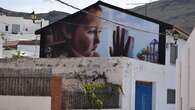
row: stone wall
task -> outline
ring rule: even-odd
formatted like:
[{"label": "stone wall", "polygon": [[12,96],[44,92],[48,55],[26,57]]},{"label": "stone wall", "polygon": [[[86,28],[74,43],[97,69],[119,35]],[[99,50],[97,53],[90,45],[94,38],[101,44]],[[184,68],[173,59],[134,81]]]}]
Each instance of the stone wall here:
[{"label": "stone wall", "polygon": [[[167,94],[167,89],[174,89],[176,81],[175,80],[176,74],[168,69],[169,67],[162,65],[155,64],[133,59],[121,57],[122,58],[116,57],[112,58],[64,58],[42,59],[20,59],[16,60],[12,59],[0,59],[0,68],[29,69],[41,69],[45,68],[47,69],[51,69],[52,76],[55,75],[62,77],[62,88],[58,90],[67,91],[65,90],[74,91],[82,83],[75,77],[79,75],[88,81],[92,77],[99,75],[105,74],[107,78],[107,81],[112,83],[121,85],[124,94],[120,94],[119,103],[119,108],[122,110],[135,110],[135,91],[137,81],[147,82],[151,82],[153,86],[152,96],[152,108],[158,110],[173,110],[175,105],[171,103],[171,105],[166,103],[167,99],[166,100]],[[56,97],[57,101],[56,102],[60,103],[60,99]],[[60,107],[55,107],[58,108]]]},{"label": "stone wall", "polygon": [[90,77],[94,77],[99,74],[99,75],[104,74],[106,75],[108,82],[116,83],[121,85],[122,83],[122,79],[123,75],[122,75],[125,71],[126,67],[128,64],[128,58],[72,58],[68,59],[66,58],[60,59],[62,58],[56,58],[48,59],[42,58],[44,59],[17,59],[19,60],[13,59],[0,59],[0,76],[4,75],[13,76],[13,75],[20,76],[22,71],[22,76],[39,76],[37,77],[43,76],[47,76],[52,73],[54,75],[58,75],[62,77],[62,82],[63,80],[62,86],[63,90],[64,90],[68,89],[69,91],[77,89],[81,83],[77,78],[76,80],[76,76],[79,75],[84,78],[88,77],[87,81],[88,80],[90,80]]},{"label": "stone wall", "polygon": [[71,79],[73,78],[75,74],[81,74],[90,75],[101,74],[105,73],[108,78],[108,81],[113,81],[113,83],[117,83],[121,84],[122,82],[122,75],[120,75],[124,72],[124,68],[126,64],[123,62],[127,61],[128,58],[72,58],[68,59],[64,58],[65,59],[56,58],[50,59],[46,59],[42,58],[44,59],[20,59],[16,60],[12,59],[0,59],[0,68],[12,68],[16,69],[27,68],[51,68],[52,72],[52,74],[56,74],[63,75],[61,76],[68,78],[66,79]]},{"label": "stone wall", "polygon": [[[82,77],[87,81],[90,81],[94,76],[105,74],[106,77],[108,82],[112,82],[112,83],[121,85],[122,87],[123,80],[122,80],[124,76],[128,76],[124,74],[129,72],[130,68],[128,69],[129,64],[127,64],[128,58],[73,58],[68,59],[64,58],[65,59],[58,58],[55,58],[51,59],[20,59],[16,60],[12,59],[0,59],[0,71],[1,69],[0,74],[3,74],[5,77],[5,74],[9,76],[7,73],[14,75],[11,73],[18,73],[17,75],[15,74],[17,76],[21,74],[20,72],[23,72],[23,76],[31,74],[34,74],[32,75],[37,77],[37,73],[41,75],[38,75],[39,76],[46,76],[43,71],[40,70],[51,70],[47,72],[52,74],[53,75],[49,74],[53,77],[53,76],[62,77],[62,85],[60,89],[59,85],[60,84],[58,80],[56,80],[56,83],[50,83],[52,87],[51,88],[56,90],[58,89],[64,93],[63,91],[69,91],[71,92],[76,90],[74,89],[79,89],[81,82],[76,78],[78,75]],[[51,99],[53,110],[55,110],[59,109],[59,103],[62,103],[60,98],[62,97],[57,97],[61,95],[63,95],[58,92],[54,92],[50,91],[51,96],[57,96]],[[121,108],[121,104],[120,102],[120,106]]]}]

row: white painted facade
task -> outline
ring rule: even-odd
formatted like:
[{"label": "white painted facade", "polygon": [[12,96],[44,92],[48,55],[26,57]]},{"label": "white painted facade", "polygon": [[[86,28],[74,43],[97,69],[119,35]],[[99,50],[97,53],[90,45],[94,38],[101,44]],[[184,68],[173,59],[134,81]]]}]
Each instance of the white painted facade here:
[{"label": "white painted facade", "polygon": [[[106,71],[107,68],[110,71],[107,71],[106,76],[108,77],[108,81],[114,83],[119,84],[122,86],[124,94],[120,94],[120,110],[135,110],[135,103],[136,85],[136,81],[151,82],[152,82],[152,110],[176,110],[176,108],[175,104],[167,104],[167,89],[176,89],[176,66],[171,64],[170,63],[170,43],[174,43],[173,39],[170,35],[170,38],[167,38],[166,59],[166,65],[161,65],[138,60],[134,59],[126,58],[107,58],[109,59],[101,58],[92,58],[89,65],[88,58],[66,59],[60,59],[61,63],[60,63],[59,67],[55,67],[56,63],[59,63],[59,60],[54,61],[52,61],[56,59],[45,59],[45,61],[38,60],[36,61],[40,64],[48,65],[49,61],[53,65],[52,69],[52,73],[68,73],[76,70],[77,71],[81,71],[86,70],[88,74],[95,70],[100,71]],[[29,65],[27,60],[27,63],[21,64],[23,68],[27,67],[28,68],[33,68],[34,67],[30,62]],[[181,46],[185,44],[185,40],[180,39],[177,41],[180,49]],[[3,66],[7,67],[9,64],[9,67],[15,67],[15,64],[10,62],[8,65],[4,64],[0,65],[0,66],[4,67]],[[112,60],[114,65],[115,62],[119,62],[120,66],[112,68]],[[79,63],[80,64],[88,66],[86,67],[78,68]],[[65,67],[61,66],[63,65],[62,61],[66,64],[70,64]],[[97,69],[97,65],[101,66]],[[19,65],[17,62],[17,67],[19,67]],[[96,65],[95,67],[92,66]],[[109,62],[108,64],[106,63]]]},{"label": "white painted facade", "polygon": [[22,17],[15,17],[3,15],[1,15],[0,18],[0,32],[4,33],[5,34],[12,34],[13,32],[13,30],[15,23],[18,27],[19,25],[19,30],[18,34],[34,34],[34,33],[36,30],[41,28],[41,24],[40,24],[42,21],[42,27],[44,27],[49,24],[49,21],[43,19],[39,20],[36,21],[36,23],[32,23],[34,22],[30,19],[25,19]]},{"label": "white painted facade", "polygon": [[0,110],[51,110],[51,97],[44,97],[22,96],[0,96]]},{"label": "white painted facade", "polygon": [[[135,95],[136,81],[151,82],[152,82],[152,110],[174,110],[174,105],[171,105],[167,104],[167,96],[166,91],[167,93],[167,87],[168,89],[170,85],[171,86],[173,87],[171,88],[175,88],[174,79],[171,80],[169,86],[167,84],[166,81],[170,79],[166,79],[169,73],[170,72],[166,72],[166,67],[162,65],[159,65],[151,63],[139,61],[133,60],[129,61],[132,63],[132,71],[130,79],[131,79],[130,82],[131,80],[130,87],[132,88],[128,88],[131,90],[131,100],[130,98],[131,105],[130,109],[127,110],[135,110]],[[172,77],[174,77],[174,74],[172,74]],[[170,74],[169,76],[171,76]]]},{"label": "white painted facade", "polygon": [[[43,19],[39,20],[36,20],[34,24],[31,19],[25,19],[22,17],[15,17],[3,15],[0,15],[0,33],[3,33],[4,37],[4,41],[1,41],[5,43],[7,41],[11,41],[28,40],[40,40],[40,37],[36,35],[35,36],[35,31],[41,28],[41,23],[43,28],[49,24],[49,21]],[[19,45],[17,51],[25,51],[26,55],[25,56],[36,58],[40,57],[39,56],[39,46],[37,45],[33,45],[23,46]],[[12,56],[14,51],[13,50],[11,51],[4,50],[0,48],[0,57],[10,57]],[[0,46],[3,45],[1,42]],[[10,52],[10,56],[9,54]]]},{"label": "white painted facade", "polygon": [[[166,89],[166,91],[164,91],[166,95],[161,98],[166,98],[165,103],[164,103],[166,108],[163,109],[165,110],[175,110],[176,108],[176,104],[167,104],[167,93],[167,89],[174,89],[176,90],[176,64],[171,64],[170,61],[170,56],[171,58],[170,54],[171,48],[170,50],[171,43],[175,43],[174,38],[173,36],[167,35],[166,38],[166,59],[164,67],[165,74],[164,79],[165,77],[164,84],[165,88],[163,89]],[[186,43],[186,40],[182,39],[178,39],[177,42],[178,48],[178,52],[177,54],[179,58],[181,51],[183,47]],[[155,109],[153,110],[157,110],[159,109]]]},{"label": "white painted facade", "polygon": [[[127,82],[124,84],[127,85],[126,87],[130,86],[131,87],[128,92],[130,93],[130,97],[132,97],[129,99],[131,103],[130,105],[130,109],[127,110],[135,110],[135,91],[136,81],[151,82],[152,82],[153,89],[152,92],[152,110],[176,110],[176,104],[167,104],[167,89],[176,89],[176,65],[170,63],[170,44],[175,42],[173,37],[171,36],[167,36],[166,43],[167,47],[166,48],[166,63],[165,65],[161,65],[157,64],[139,61],[131,59],[130,61],[132,64],[132,72],[130,78],[130,85],[129,86]],[[177,41],[178,47],[178,56],[181,52],[181,48],[185,45],[186,41],[182,39],[178,39]],[[129,77],[122,77],[124,78],[123,80],[129,82],[129,80],[126,79]],[[126,110],[128,109],[123,109]]]},{"label": "white painted facade", "polygon": [[[3,63],[0,62],[0,67],[5,68],[3,67],[16,68],[37,68],[39,64],[40,65],[44,68],[48,66],[46,65],[51,65],[50,68],[52,68],[52,73],[57,74],[67,74],[75,72],[88,75],[94,74],[93,71],[97,71],[97,73],[104,73],[107,77],[108,82],[112,82],[112,83],[121,85],[123,89],[123,95],[121,92],[120,99],[119,110],[135,110],[135,103],[136,81],[151,82],[152,82],[152,110],[175,110],[175,104],[167,104],[167,90],[168,88],[175,89],[176,83],[176,77],[175,79],[176,74],[171,72],[172,71],[168,71],[166,66],[147,62],[134,59],[126,58],[85,58],[69,59],[65,59],[59,58],[61,59],[31,59],[27,60],[23,59],[22,58],[20,62],[20,59],[15,62]],[[82,71],[86,71],[85,73],[81,73]],[[79,65],[83,65],[81,67],[77,66]],[[62,65],[66,64],[66,66],[65,67]],[[118,65],[116,66],[112,66],[116,64]]]},{"label": "white painted facade", "polygon": [[3,56],[3,42],[1,34],[0,36],[0,58],[4,57]]},{"label": "white painted facade", "polygon": [[[70,64],[65,67],[62,68],[63,63],[60,63],[59,67],[53,67],[52,70],[53,73],[62,73],[66,72],[66,73],[74,71],[80,71],[84,69],[86,69],[88,74],[93,72],[92,71],[92,70],[105,71],[103,70],[109,69],[109,71],[106,71],[106,76],[108,77],[108,81],[122,85],[123,90],[124,94],[121,94],[120,103],[120,109],[123,110],[135,110],[135,103],[136,81],[151,82],[152,82],[152,110],[176,110],[176,108],[175,104],[167,104],[167,89],[176,89],[176,66],[172,64],[170,64],[170,43],[174,43],[173,37],[169,36],[167,36],[166,43],[167,43],[166,54],[166,65],[161,65],[133,59],[127,58],[117,58],[119,59],[111,58],[106,59],[104,58],[96,58],[90,59],[91,63],[88,64],[88,60],[87,58],[81,59],[83,58],[71,59],[60,59],[60,61],[65,63],[66,64]],[[178,41],[177,39],[178,47],[178,53],[183,53],[180,51],[186,41],[181,39],[179,39]],[[106,65],[107,62],[111,63],[113,59],[113,61],[121,62],[119,67],[115,67],[113,68],[110,63],[110,65]],[[49,60],[45,59],[47,63],[39,61],[37,62],[47,65],[48,61],[52,63],[52,65],[56,65],[55,61],[51,61],[56,59]],[[89,67],[78,68],[78,63],[80,63],[84,65],[89,65]],[[32,65],[24,64],[23,63],[22,67],[33,67]],[[59,59],[55,60],[59,63]],[[97,65],[101,65],[98,69]],[[6,67],[5,63],[4,65],[0,65]],[[95,64],[97,66],[95,67],[93,67]],[[184,109],[182,110],[186,110],[188,109]],[[14,63],[13,66],[15,66]],[[25,48],[20,48],[23,49]]]},{"label": "white painted facade", "polygon": [[[21,65],[22,68],[31,68],[36,67],[36,64],[32,64],[37,62],[40,65],[46,65],[51,64],[52,68],[52,73],[64,74],[65,73],[80,72],[84,70],[86,70],[86,74],[90,74],[94,72],[92,71],[96,71],[100,72],[105,71],[107,78],[108,76],[108,81],[114,83],[119,84],[122,86],[124,94],[121,94],[120,101],[120,109],[123,110],[135,110],[135,99],[136,85],[136,81],[151,82],[152,82],[152,110],[174,110],[176,109],[175,104],[167,104],[167,89],[175,89],[176,87],[176,69],[175,65],[170,64],[170,43],[174,43],[173,37],[169,36],[168,38],[167,36],[166,61],[166,65],[161,65],[138,60],[134,59],[126,58],[88,58],[66,59],[38,59],[35,61],[31,60],[27,61],[21,61],[22,65],[17,62],[17,67],[18,69]],[[9,62],[9,64],[1,64],[0,66],[3,67],[15,67],[16,65],[14,62]],[[181,54],[180,49],[185,43],[185,41],[181,39],[178,40],[179,49],[178,49]],[[113,64],[116,64],[117,62],[118,66],[114,67],[113,68]],[[80,63],[83,66],[79,68]],[[65,67],[62,65],[66,64],[66,66]],[[59,65],[56,67],[57,63]]]},{"label": "white painted facade", "polygon": [[38,45],[23,45],[19,44],[18,46],[17,44],[17,50],[16,49],[10,50],[3,50],[2,53],[2,58],[12,58],[14,54],[15,55],[17,52],[18,51],[22,52],[20,53],[25,53],[21,56],[32,58],[39,58],[39,56],[40,46]]},{"label": "white painted facade", "polygon": [[[167,90],[169,89],[176,90],[176,81],[177,77],[176,72],[176,65],[170,63],[170,50],[171,52],[170,45],[171,43],[175,43],[173,36],[167,35],[166,40],[166,61],[165,65],[161,65],[152,63],[144,62],[140,62],[136,60],[130,60],[130,62],[134,64],[131,65],[133,66],[132,69],[130,84],[131,88],[129,92],[131,93],[131,102],[131,106],[129,110],[135,110],[135,95],[136,81],[148,82],[152,82],[153,89],[152,90],[152,110],[176,110],[176,104],[167,104]],[[186,41],[182,39],[178,39],[177,41],[178,49],[178,57],[183,52],[181,51],[183,47],[186,43]],[[124,79],[128,77],[123,77]]]},{"label": "white painted facade", "polygon": [[20,51],[24,52],[24,56],[29,57],[35,58],[39,58],[39,56],[40,46],[38,45],[18,45],[17,48],[18,51]]},{"label": "white painted facade", "polygon": [[195,110],[195,85],[194,87],[195,79],[195,68],[193,68],[195,64],[194,60],[195,52],[195,29],[194,29],[191,34],[187,42],[183,48],[181,54],[178,59],[177,62],[177,101],[176,99],[177,105],[177,109],[175,110]]}]

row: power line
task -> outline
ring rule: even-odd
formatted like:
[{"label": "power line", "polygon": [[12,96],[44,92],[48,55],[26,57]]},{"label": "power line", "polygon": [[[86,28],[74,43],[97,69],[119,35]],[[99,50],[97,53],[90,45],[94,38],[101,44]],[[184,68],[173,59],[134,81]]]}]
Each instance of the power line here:
[{"label": "power line", "polygon": [[134,27],[128,26],[125,25],[111,20],[98,16],[94,15],[94,14],[89,12],[85,10],[83,10],[79,8],[69,4],[61,0],[55,0],[65,5],[75,9],[84,13],[89,14],[100,19],[104,20],[108,22],[110,22],[117,25],[122,26],[126,28],[132,29],[135,30],[144,32],[153,34],[162,35],[166,35],[166,32],[165,34],[163,33],[157,33],[149,31],[143,30],[144,29],[139,29]]},{"label": "power line", "polygon": [[153,0],[150,0],[148,4],[147,2],[145,5],[145,16],[147,16],[148,12],[148,8],[150,4],[152,1]]},{"label": "power line", "polygon": [[82,10],[74,6],[60,0],[55,0],[65,5],[78,10]]},{"label": "power line", "polygon": [[148,12],[148,10],[149,4],[153,2],[152,0],[149,0],[149,2],[141,3],[129,3],[126,5],[141,5],[145,7],[144,10],[145,16],[147,16]]},{"label": "power line", "polygon": [[127,3],[127,5],[138,5],[147,4],[147,2],[143,3]]}]

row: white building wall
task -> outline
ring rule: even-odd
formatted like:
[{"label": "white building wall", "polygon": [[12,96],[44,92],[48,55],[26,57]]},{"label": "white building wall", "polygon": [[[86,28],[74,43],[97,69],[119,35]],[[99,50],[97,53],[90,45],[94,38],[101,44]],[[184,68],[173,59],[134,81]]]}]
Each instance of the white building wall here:
[{"label": "white building wall", "polygon": [[32,58],[39,58],[39,57],[40,46],[38,45],[17,45],[17,51],[16,49],[10,50],[3,50],[2,54],[3,52],[2,58],[12,58],[14,54],[15,55],[16,55],[18,50],[19,51],[22,53],[25,53],[20,55],[25,57]]},{"label": "white building wall", "polygon": [[182,50],[181,55],[178,59],[177,64],[177,110],[195,110],[195,97],[194,92],[195,94],[195,85],[194,87],[195,81],[195,70],[194,66],[195,64],[194,60],[195,52],[195,29],[194,29],[190,36],[190,37]]},{"label": "white building wall", "polygon": [[191,33],[191,38],[189,39],[190,43],[189,45],[190,45],[189,59],[190,57],[189,62],[190,60],[189,67],[190,77],[188,78],[190,78],[189,82],[190,80],[189,84],[190,82],[189,89],[190,87],[189,91],[190,89],[190,95],[189,93],[190,97],[190,108],[194,108],[192,109],[195,110],[195,85],[194,87],[195,81],[195,67],[194,69],[195,63],[195,31],[193,31],[192,35]]},{"label": "white building wall", "polygon": [[[108,79],[108,82],[112,82],[112,83],[121,85],[123,89],[124,94],[121,94],[120,101],[120,109],[123,110],[135,110],[135,86],[136,88],[135,82],[137,81],[152,82],[153,84],[153,92],[152,103],[153,109],[151,110],[175,110],[173,105],[168,105],[167,102],[167,88],[173,88],[175,87],[175,83],[173,78],[176,77],[172,73],[165,71],[168,69],[163,65],[161,65],[147,62],[128,58],[84,58],[68,59],[62,58],[56,59],[52,58],[54,59],[18,59],[17,61],[13,61],[13,60],[8,63],[3,62],[1,63],[0,61],[0,67],[4,67],[15,68],[17,64],[17,68],[35,68],[40,67],[37,65],[42,65],[41,67],[46,68],[49,64],[52,69],[52,73],[61,74],[65,75],[66,76],[65,74],[71,74],[77,72],[80,74],[83,74],[90,75],[94,73],[95,70],[97,73],[105,73]],[[82,73],[82,71],[87,71],[84,73]],[[78,65],[83,65],[81,66]]]},{"label": "white building wall", "polygon": [[[166,77],[164,82],[166,87],[166,89],[176,89],[176,76],[177,78],[176,71],[176,66],[175,64],[171,64],[170,61],[170,44],[175,42],[174,39],[175,38],[171,36],[167,36],[166,39],[166,58],[165,73],[166,71],[165,77]],[[182,39],[178,39],[177,41],[178,49],[178,57],[180,56],[182,52],[181,51],[183,47],[186,43],[186,41]],[[176,108],[176,104],[167,104],[166,102],[167,109],[165,110],[175,110]],[[167,95],[167,92],[166,93]]]},{"label": "white building wall", "polygon": [[[167,103],[166,105],[167,98],[166,100],[167,96],[166,92],[168,87],[166,83],[165,84],[166,80],[170,80],[165,78],[167,78],[166,68],[162,65],[155,64],[151,63],[134,60],[130,60],[131,64],[132,63],[131,88],[131,105],[130,110],[135,110],[135,92],[136,84],[135,86],[136,81],[151,82],[153,83],[152,103],[152,110],[173,110]],[[171,83],[168,85],[174,86],[174,83]],[[174,74],[173,73],[171,77],[173,77]],[[171,78],[171,80],[170,82],[173,80]]]},{"label": "white building wall", "polygon": [[[25,19],[22,17],[14,17],[2,15],[0,17],[0,33],[3,33],[4,35],[4,42],[7,41],[11,41],[28,40],[40,40],[40,36],[35,35],[35,31],[41,28],[41,24],[42,22],[42,27],[44,27],[48,25],[49,23],[49,21],[43,19],[39,20],[36,20],[35,24],[31,19]],[[39,46],[34,46],[28,45],[30,46],[18,46],[19,48],[18,50],[24,51],[22,50],[28,50],[24,53],[28,53],[27,57],[28,56],[35,58],[38,58],[39,56]],[[17,33],[19,34],[13,34],[12,31],[12,25],[15,24],[20,25],[20,32]],[[8,52],[3,52],[3,54],[6,53],[5,56],[12,56],[12,53]],[[8,31],[5,30],[6,26],[8,26]],[[0,56],[4,56],[5,55],[1,55],[1,50],[0,52]],[[10,55],[7,54],[11,53],[10,54]],[[37,53],[34,53],[35,52]],[[34,55],[31,55],[32,54]]]},{"label": "white building wall", "polygon": [[[49,24],[49,21],[41,19],[42,20],[37,20],[36,22],[38,23],[34,24],[36,23],[32,23],[34,22],[30,19],[25,19],[22,17],[14,17],[2,15],[1,17],[0,15],[0,32],[2,32],[6,34],[11,33],[12,33],[12,24],[19,24],[20,26],[20,33],[25,34],[34,34],[34,33],[36,30],[41,28],[40,22],[42,21],[42,27],[43,27]],[[8,31],[5,31],[5,26],[8,26]],[[27,29],[28,31],[25,30]]]},{"label": "white building wall", "polygon": [[0,58],[4,57],[3,56],[3,42],[1,34],[0,36]]},{"label": "white building wall", "polygon": [[[170,44],[175,42],[174,39],[174,37],[172,36],[167,35],[166,38],[166,64],[167,66],[171,66],[175,68],[177,66],[172,64],[170,62]],[[181,52],[183,47],[186,43],[187,41],[182,39],[178,39],[177,41],[178,49],[178,58],[181,54]]]},{"label": "white building wall", "polygon": [[51,110],[51,97],[43,97],[27,96],[0,96],[0,110]]},{"label": "white building wall", "polygon": [[[152,110],[175,110],[176,108],[176,104],[167,104],[167,89],[176,89],[176,65],[170,63],[170,43],[174,43],[174,38],[171,36],[167,36],[166,43],[167,44],[166,51],[166,64],[164,65],[155,64],[142,61],[138,61],[133,59],[129,59],[129,61],[131,64],[131,69],[129,70],[131,74],[130,75],[130,80],[125,80],[129,77],[123,77],[123,81],[127,81],[130,82],[130,85],[126,82],[125,86],[132,89],[128,92],[131,94],[130,103],[130,110],[135,110],[135,95],[136,81],[151,82],[153,83],[152,98]],[[178,39],[177,41],[178,47],[178,56],[180,56],[181,51],[182,47],[186,44],[186,41],[182,39]],[[129,104],[129,101],[126,103]]]},{"label": "white building wall", "polygon": [[39,58],[39,56],[40,46],[38,45],[18,45],[17,48],[18,51],[24,52],[24,56],[30,57],[33,58]]}]

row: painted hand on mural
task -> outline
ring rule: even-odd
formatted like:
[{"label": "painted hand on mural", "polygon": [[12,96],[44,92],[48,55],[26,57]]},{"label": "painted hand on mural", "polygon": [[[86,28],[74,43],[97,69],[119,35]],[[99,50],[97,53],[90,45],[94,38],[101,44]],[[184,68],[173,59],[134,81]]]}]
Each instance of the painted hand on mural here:
[{"label": "painted hand on mural", "polygon": [[110,47],[110,55],[111,57],[120,56],[128,56],[128,49],[129,51],[131,37],[127,37],[129,38],[127,40],[125,44],[125,39],[127,36],[127,30],[123,29],[125,28],[120,29],[119,25],[116,30],[113,31],[113,47]]}]

